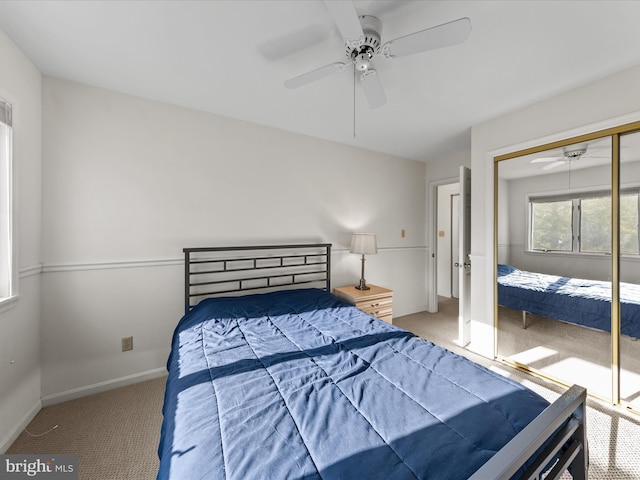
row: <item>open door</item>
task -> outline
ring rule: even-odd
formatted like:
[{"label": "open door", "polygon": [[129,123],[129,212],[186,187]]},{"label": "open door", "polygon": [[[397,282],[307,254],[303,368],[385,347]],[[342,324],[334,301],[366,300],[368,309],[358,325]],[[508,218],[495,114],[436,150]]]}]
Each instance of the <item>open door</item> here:
[{"label": "open door", "polygon": [[459,200],[460,194],[451,195],[451,205],[450,209],[451,221],[451,240],[450,244],[451,256],[451,263],[450,267],[451,273],[451,296],[454,298],[459,298],[459,283],[460,279],[459,256],[460,241],[459,230]]},{"label": "open door", "polygon": [[458,341],[461,346],[465,346],[469,344],[471,340],[470,296],[471,274],[470,252],[471,246],[471,169],[461,165],[460,170],[459,223],[459,254],[458,258],[459,278],[459,337]]}]

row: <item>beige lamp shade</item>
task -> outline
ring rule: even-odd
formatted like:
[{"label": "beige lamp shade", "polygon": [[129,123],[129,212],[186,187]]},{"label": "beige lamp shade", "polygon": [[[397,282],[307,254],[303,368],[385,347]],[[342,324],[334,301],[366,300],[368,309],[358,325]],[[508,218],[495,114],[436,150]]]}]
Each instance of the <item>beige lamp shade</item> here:
[{"label": "beige lamp shade", "polygon": [[377,243],[375,234],[367,233],[353,233],[351,241],[350,253],[362,254],[364,255],[377,254]]}]

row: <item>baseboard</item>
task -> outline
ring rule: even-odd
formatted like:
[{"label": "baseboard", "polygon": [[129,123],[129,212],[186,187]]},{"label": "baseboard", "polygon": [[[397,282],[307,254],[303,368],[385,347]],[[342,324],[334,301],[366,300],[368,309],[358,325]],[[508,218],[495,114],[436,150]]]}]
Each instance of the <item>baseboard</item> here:
[{"label": "baseboard", "polygon": [[39,399],[36,403],[23,418],[22,421],[17,424],[11,433],[10,433],[1,441],[0,446],[0,453],[4,454],[8,448],[9,448],[42,408],[42,401]]},{"label": "baseboard", "polygon": [[62,392],[49,395],[42,397],[42,406],[44,407],[83,397],[99,393],[137,383],[161,377],[167,375],[167,368],[158,368],[152,370],[110,380]]}]

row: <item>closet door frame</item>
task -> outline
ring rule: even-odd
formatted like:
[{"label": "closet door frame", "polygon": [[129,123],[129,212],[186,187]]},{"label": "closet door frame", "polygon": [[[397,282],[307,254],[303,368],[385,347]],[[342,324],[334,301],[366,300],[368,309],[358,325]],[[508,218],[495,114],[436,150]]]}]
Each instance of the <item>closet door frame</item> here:
[{"label": "closet door frame", "polygon": [[627,134],[640,132],[640,121],[637,121],[584,134],[499,155],[494,157],[494,228],[493,232],[494,260],[493,272],[494,284],[493,298],[494,310],[494,357],[501,362],[566,387],[570,386],[565,382],[500,356],[498,352],[498,302],[497,285],[498,233],[498,167],[500,162],[519,157],[529,155],[578,143],[587,142],[606,137],[610,137],[612,142],[611,157],[611,278],[612,285],[611,296],[611,398],[603,399],[617,405],[624,405],[631,410],[640,413],[635,406],[621,400],[620,369],[620,236],[620,136]]}]

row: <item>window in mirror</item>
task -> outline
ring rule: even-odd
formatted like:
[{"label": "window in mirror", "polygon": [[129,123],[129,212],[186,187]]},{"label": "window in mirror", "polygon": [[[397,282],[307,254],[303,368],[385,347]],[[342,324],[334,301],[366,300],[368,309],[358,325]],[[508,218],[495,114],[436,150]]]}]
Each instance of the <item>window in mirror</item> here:
[{"label": "window in mirror", "polygon": [[[602,191],[577,194],[561,198],[553,197],[541,197],[530,200],[530,239],[531,251],[611,254],[611,191]],[[628,255],[639,255],[638,231],[639,213],[639,189],[621,191],[620,203],[621,253]]]},{"label": "window in mirror", "polygon": [[531,249],[545,252],[552,251],[572,251],[572,214],[573,206],[571,200],[550,200],[540,199],[531,201],[531,222],[530,226],[531,232]]},{"label": "window in mirror", "polygon": [[[584,252],[611,253],[611,233],[610,222],[611,200],[609,191],[606,195],[582,200],[581,205],[581,217],[580,250]],[[620,228],[622,236],[620,248],[623,254],[638,254],[638,191],[630,192],[620,193]]]},{"label": "window in mirror", "polygon": [[620,252],[624,255],[640,255],[639,231],[638,226],[639,221],[640,199],[639,191],[632,193],[621,192],[620,199]]},{"label": "window in mirror", "polygon": [[590,198],[581,199],[579,209],[580,221],[579,250],[582,252],[595,253],[610,253],[611,247],[611,193],[607,191],[607,194]]}]

